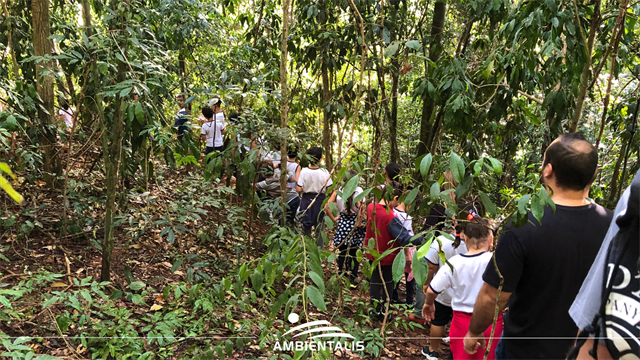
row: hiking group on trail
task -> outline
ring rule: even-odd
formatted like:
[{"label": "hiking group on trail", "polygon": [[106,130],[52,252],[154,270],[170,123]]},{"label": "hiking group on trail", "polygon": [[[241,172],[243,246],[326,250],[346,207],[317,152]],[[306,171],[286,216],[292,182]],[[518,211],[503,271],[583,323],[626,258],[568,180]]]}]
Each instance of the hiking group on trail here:
[{"label": "hiking group on trail", "polygon": [[[526,225],[517,228],[509,222],[498,240],[494,241],[495,224],[486,215],[482,202],[472,197],[456,199],[453,190],[446,194],[459,207],[451,225],[445,226],[447,205],[434,205],[425,221],[417,222],[410,216],[412,204],[404,204],[400,198],[410,190],[401,184],[401,170],[397,164],[389,164],[384,168],[385,183],[376,188],[383,196],[367,198],[362,187],[356,186],[349,198],[342,198],[343,188],[326,193],[333,184],[332,173],[322,167],[323,148],[313,146],[305,152],[308,167],[300,167],[297,147],[290,145],[286,165],[286,215],[273,211],[271,217],[286,216],[289,224],[299,224],[304,234],[314,237],[319,248],[324,248],[325,216],[337,225],[331,243],[336,254],[338,271],[346,276],[352,288],[357,287],[359,270],[358,251],[371,247],[380,254],[390,252],[379,261],[369,251],[364,254],[372,269],[368,283],[373,312],[370,317],[384,322],[391,319],[388,303],[405,304],[413,308],[408,320],[424,326],[430,325],[430,340],[421,353],[429,359],[441,359],[441,342],[449,342],[453,359],[493,359],[565,359],[568,355],[578,359],[605,358],[639,359],[638,329],[640,302],[637,241],[628,240],[633,225],[638,223],[639,177],[624,193],[614,213],[589,200],[589,191],[598,170],[598,150],[580,134],[568,133],[558,137],[545,149],[540,178],[556,207],[546,206],[540,222],[530,211]],[[283,164],[278,143],[269,151],[263,138],[253,134],[246,145],[237,136],[238,150],[244,154],[258,146],[264,147],[257,159],[258,176],[254,185],[261,199],[280,201],[280,177]],[[206,141],[205,156],[225,150],[225,121],[220,98],[213,98],[202,110],[201,141]],[[414,235],[414,227],[421,233],[428,230],[440,233],[430,246],[425,256],[429,270],[424,287],[416,286],[412,266],[416,246],[423,245],[425,238]],[[392,265],[399,251],[404,251],[406,298],[401,299],[392,277]],[[179,139],[190,130],[185,119],[190,112],[180,95],[181,109],[174,124]],[[448,169],[440,186],[443,191],[455,189],[458,185]],[[341,181],[345,184],[358,173],[351,168]],[[619,222],[626,215],[626,223]],[[445,336],[449,324],[449,336]]]}]

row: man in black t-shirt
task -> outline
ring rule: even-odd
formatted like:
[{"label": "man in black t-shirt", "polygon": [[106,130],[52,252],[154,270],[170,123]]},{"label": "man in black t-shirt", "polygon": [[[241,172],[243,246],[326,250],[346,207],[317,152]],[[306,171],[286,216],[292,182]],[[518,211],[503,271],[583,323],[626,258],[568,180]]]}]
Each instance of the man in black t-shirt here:
[{"label": "man in black t-shirt", "polygon": [[[564,359],[571,347],[578,330],[568,311],[584,280],[606,234],[612,215],[610,211],[588,200],[589,188],[595,177],[598,159],[597,151],[581,134],[563,134],[546,149],[541,178],[556,206],[556,211],[547,205],[540,224],[530,212],[527,225],[517,228],[508,225],[498,242],[495,254],[497,265],[504,282],[499,302],[502,311],[508,303],[509,308],[504,317],[504,332],[496,350],[496,359]],[[477,339],[493,320],[500,277],[490,261],[482,278],[485,282],[477,298],[468,334],[465,338],[465,350],[474,354],[485,342]]]}]

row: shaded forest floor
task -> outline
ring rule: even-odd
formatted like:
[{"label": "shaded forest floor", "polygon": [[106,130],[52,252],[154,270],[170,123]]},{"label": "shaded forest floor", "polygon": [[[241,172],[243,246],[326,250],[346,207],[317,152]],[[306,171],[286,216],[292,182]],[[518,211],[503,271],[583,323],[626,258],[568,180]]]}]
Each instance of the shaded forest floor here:
[{"label": "shaded forest floor", "polygon": [[[1,254],[10,261],[0,261],[0,289],[13,289],[22,293],[4,295],[11,303],[1,305],[7,311],[0,321],[0,331],[13,338],[25,336],[39,339],[25,343],[37,354],[47,354],[60,358],[92,358],[91,346],[73,337],[81,335],[82,324],[75,323],[84,308],[87,316],[97,317],[89,305],[97,299],[88,299],[82,291],[89,277],[96,281],[100,276],[103,205],[98,199],[103,188],[104,175],[98,170],[86,177],[91,161],[87,161],[73,171],[73,188],[70,192],[70,205],[77,210],[69,213],[68,225],[76,224],[77,234],[60,236],[63,197],[61,191],[50,191],[41,181],[18,188],[29,202],[21,208],[4,201],[7,210],[0,220],[3,227],[0,240]],[[150,323],[150,314],[179,306],[186,314],[193,309],[194,303],[183,299],[196,282],[218,279],[236,272],[240,264],[261,257],[267,249],[260,242],[270,226],[257,220],[249,223],[248,217],[240,199],[226,191],[217,192],[220,202],[203,206],[201,219],[178,216],[170,211],[172,204],[178,204],[193,180],[185,171],[170,171],[167,167],[157,166],[162,180],[150,184],[148,191],[140,194],[141,190],[128,189],[127,209],[120,209],[122,223],[116,230],[110,283],[105,292],[120,311],[126,312],[134,334],[142,334],[144,326]],[[406,317],[397,306],[393,312],[398,319],[387,331],[387,341],[380,357],[391,359],[414,359],[424,358],[419,352],[427,342],[428,330],[408,326]],[[193,358],[194,348],[209,346],[216,337],[231,333],[227,328],[216,328],[213,323],[211,329],[206,326],[196,336],[213,335],[213,339],[188,338],[190,334],[176,335],[177,340],[154,344],[145,342],[141,350],[159,354],[160,358]],[[217,226],[230,219],[241,225],[235,229],[231,224],[215,240],[198,238],[194,229],[213,223]],[[264,354],[256,339],[240,345],[229,358],[242,359],[261,358]],[[149,226],[152,221],[155,225],[167,215],[182,224],[186,229],[175,233],[175,240],[171,244],[160,226]],[[76,292],[87,301],[70,313],[65,303],[47,301],[54,296],[61,299]],[[350,290],[350,300],[368,302],[368,291],[361,287]],[[356,307],[347,302],[342,310],[344,318],[353,318]],[[311,312],[313,318],[331,320],[329,314]],[[147,292],[133,291],[135,283],[142,284]],[[341,358],[362,358],[354,354],[344,354]],[[118,314],[110,313],[102,319],[118,318]],[[159,199],[153,207],[148,204],[151,198]],[[335,267],[324,260],[323,267]],[[103,346],[118,346],[116,341]],[[210,230],[219,235],[217,227]],[[360,273],[360,283],[365,278]],[[251,318],[251,313],[241,316]],[[255,337],[261,332],[256,328]]]}]

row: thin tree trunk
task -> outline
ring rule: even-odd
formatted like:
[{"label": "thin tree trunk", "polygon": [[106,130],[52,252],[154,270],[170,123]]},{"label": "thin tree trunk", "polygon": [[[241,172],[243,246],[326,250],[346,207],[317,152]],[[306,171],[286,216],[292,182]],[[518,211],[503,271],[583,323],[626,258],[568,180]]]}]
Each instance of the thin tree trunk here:
[{"label": "thin tree trunk", "polygon": [[331,171],[333,166],[332,162],[331,145],[331,135],[330,114],[326,107],[331,99],[331,93],[329,81],[328,68],[326,62],[326,55],[323,55],[323,62],[321,67],[322,87],[322,101],[323,123],[323,145],[325,156],[325,164],[328,170]]},{"label": "thin tree trunk", "polygon": [[[40,145],[45,153],[43,164],[44,176],[45,180],[50,188],[56,187],[56,178],[60,174],[61,168],[60,161],[55,148],[56,139],[54,105],[54,78],[51,72],[54,63],[50,60],[36,64],[37,91],[42,101],[38,109],[38,117],[40,121],[41,128],[39,132]],[[49,38],[51,35],[49,19],[49,0],[35,0],[31,1],[32,13],[33,38],[34,56],[52,56],[52,42]],[[42,73],[48,69],[50,74],[43,75]]]},{"label": "thin tree trunk", "polygon": [[[289,98],[289,93],[287,69],[288,46],[287,41],[289,34],[289,0],[282,0],[282,29],[281,48],[280,71],[280,80],[282,100],[281,105],[281,124],[282,133],[284,134],[288,124]],[[287,144],[287,137],[283,136],[281,143],[281,166],[280,188],[282,200],[282,210],[281,225],[285,227],[287,219],[287,204],[286,200],[287,188],[287,179],[288,175],[287,168],[288,151]]]},{"label": "thin tree trunk", "polygon": [[[576,102],[576,107],[570,126],[570,132],[576,132],[581,117],[589,83],[589,79],[592,63],[593,46],[600,19],[601,0],[594,0],[594,11],[591,16],[589,36],[587,41],[585,50],[586,60],[581,77],[581,82],[579,88],[579,93]],[[578,14],[575,15],[579,19]]]},{"label": "thin tree trunk", "polygon": [[[107,126],[106,122],[103,122],[103,150],[105,155],[106,185],[107,195],[106,193],[105,231],[102,247],[103,247],[101,277],[101,281],[109,281],[110,277],[111,262],[114,245],[114,226],[113,222],[115,213],[115,202],[119,173],[119,169],[121,154],[123,123],[123,109],[124,103],[123,98],[117,95],[115,102],[115,112],[111,126]],[[119,59],[117,79],[118,83],[125,81],[126,64]],[[126,21],[124,16],[119,16],[119,22],[114,21],[113,26],[120,25],[122,30],[126,29]],[[117,47],[113,51],[120,51]],[[125,0],[127,5],[129,5],[128,0]],[[123,50],[126,52],[126,46]]]},{"label": "thin tree trunk", "polygon": [[[429,51],[429,57],[432,62],[437,62],[442,52],[442,37],[446,12],[446,2],[443,0],[438,0],[434,6],[434,13],[432,23],[430,48]],[[431,120],[435,105],[435,100],[430,97],[427,92],[424,96],[421,120],[420,136],[417,154],[418,156],[426,154],[428,151],[428,143],[431,136],[432,127]],[[426,70],[428,73],[428,66]]]},{"label": "thin tree trunk", "polygon": [[611,62],[607,87],[603,104],[603,110],[599,134],[596,140],[596,149],[598,148],[602,138],[606,122],[607,115],[610,99],[611,90],[615,69],[618,50],[621,37],[624,32],[624,20],[626,13],[626,7],[629,0],[622,0],[620,7],[620,15],[617,20],[617,34],[615,34],[616,38],[611,56]]},{"label": "thin tree trunk", "polygon": [[625,179],[630,151],[633,145],[633,141],[635,136],[637,125],[637,119],[638,113],[640,106],[640,96],[636,102],[636,107],[632,119],[632,124],[631,135],[627,144],[626,148],[624,152],[624,162],[622,174],[620,178],[620,184],[617,190],[617,199],[619,199],[621,195],[622,188],[626,183]]},{"label": "thin tree trunk", "polygon": [[15,53],[15,50],[13,44],[13,38],[12,23],[10,14],[8,10],[9,2],[11,0],[4,0],[2,2],[4,14],[6,20],[7,26],[7,36],[8,44],[10,48],[10,56],[12,60],[12,72],[15,79],[19,78],[19,67]]},{"label": "thin tree trunk", "polygon": [[[391,104],[391,112],[389,128],[390,134],[391,156],[391,162],[398,163],[400,159],[397,137],[397,127],[398,107],[398,103],[399,73],[395,72],[392,72]],[[398,69],[398,62],[396,59],[394,63],[396,70]]]}]

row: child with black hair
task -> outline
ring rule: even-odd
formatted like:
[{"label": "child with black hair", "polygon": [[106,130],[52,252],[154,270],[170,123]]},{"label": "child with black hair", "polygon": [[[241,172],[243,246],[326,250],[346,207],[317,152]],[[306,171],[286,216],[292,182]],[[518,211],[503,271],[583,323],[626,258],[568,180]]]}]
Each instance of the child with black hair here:
[{"label": "child with black hair", "polygon": [[[368,249],[368,243],[374,240],[374,250],[380,254],[390,249],[396,249],[381,259],[376,267],[372,269],[372,274],[370,280],[370,299],[376,306],[377,314],[373,316],[381,320],[384,316],[383,310],[394,290],[392,272],[392,265],[395,258],[401,248],[410,244],[415,245],[420,245],[424,238],[420,236],[411,242],[412,237],[397,216],[394,210],[399,204],[398,200],[402,193],[402,185],[393,181],[385,187],[383,197],[379,202],[371,203],[367,206],[367,222],[364,246]],[[366,254],[371,264],[376,260],[370,252]]]},{"label": "child with black hair", "polygon": [[378,189],[382,190],[385,188],[386,184],[388,184],[394,181],[399,181],[400,169],[399,165],[395,163],[390,163],[384,168],[383,173],[384,177],[385,175],[385,183],[381,185],[378,186]]},{"label": "child with black hair", "polygon": [[[357,250],[361,248],[366,231],[363,221],[364,210],[361,200],[354,204],[354,199],[364,190],[358,185],[354,192],[346,201],[334,191],[325,206],[325,212],[327,216],[337,223],[336,231],[333,242],[335,247],[338,252],[338,260],[337,258],[339,272],[342,273],[346,259],[347,263],[346,268],[348,272],[348,276],[351,286],[355,286],[359,267],[359,263],[356,258]],[[352,177],[357,175],[357,171],[350,170],[349,175],[345,175],[343,179],[345,184]],[[338,215],[334,215],[329,205],[331,203],[335,203],[338,211]]]},{"label": "child with black hair", "polygon": [[[444,260],[446,261],[459,254],[467,252],[467,248],[462,235],[463,224],[455,220],[457,216],[453,216],[454,220],[454,227],[447,230],[454,236],[446,236],[443,234],[437,237],[437,241],[433,241],[425,257],[429,269],[422,293],[426,295],[430,283],[435,275],[443,268],[447,267],[441,258],[440,253],[444,253]],[[453,289],[447,289],[438,295],[435,301],[435,316],[431,321],[430,338],[430,343],[422,349],[422,354],[433,360],[440,358],[439,350],[441,342],[449,342],[445,339],[442,339],[445,333],[445,327],[450,322],[453,317],[453,310],[451,306],[453,293]],[[469,213],[482,216],[485,212],[481,205],[474,202],[473,198],[469,196],[458,201],[458,208],[461,212],[463,219]],[[426,323],[426,318],[423,323],[414,318],[413,320],[422,324]]]},{"label": "child with black hair", "polygon": [[[423,314],[427,320],[434,320],[436,309],[434,303],[438,295],[447,289],[451,289],[452,293],[451,305],[453,312],[453,317],[449,334],[451,351],[454,359],[458,360],[473,359],[483,359],[484,351],[477,351],[474,355],[467,354],[464,348],[463,340],[468,331],[476,299],[483,285],[482,274],[492,258],[492,254],[489,250],[493,241],[493,234],[490,222],[471,212],[467,212],[466,222],[462,223],[462,232],[468,251],[462,254],[456,255],[448,260],[452,267],[444,266],[435,276],[431,282],[427,291]],[[502,314],[499,314],[493,339],[499,339],[502,334],[503,323]],[[495,349],[498,342],[494,340],[488,355],[489,360],[495,359]],[[491,336],[492,325],[482,333],[486,339]]]},{"label": "child with black hair", "polygon": [[[288,191],[296,192],[296,183],[301,171],[301,166],[297,163],[298,152],[298,148],[294,145],[289,145],[288,152],[288,160],[286,165],[288,181],[287,183]],[[290,223],[294,222],[295,215],[299,207],[300,203],[300,197],[296,196],[287,204],[288,210],[287,216]]]},{"label": "child with black hair", "polygon": [[[263,200],[279,200],[281,197],[280,180],[280,176],[274,171],[274,167],[272,161],[264,160],[259,167],[259,171],[265,179],[255,184],[256,190],[260,191],[259,197]],[[287,188],[286,199],[288,205],[293,199],[299,197],[295,190]]]},{"label": "child with black hair", "polygon": [[[303,193],[300,202],[300,211],[303,212],[302,221],[303,229],[305,234],[310,236],[314,228],[318,228],[324,217],[324,213],[322,210],[322,204],[326,197],[326,191],[333,183],[329,171],[319,166],[322,156],[322,148],[318,147],[312,147],[307,150],[306,154],[309,160],[309,166],[301,170],[297,182],[296,189],[299,193]],[[324,248],[324,242],[319,235],[316,240],[317,247]]]},{"label": "child with black hair", "polygon": [[[399,297],[399,289],[400,281],[394,288],[392,298],[392,302],[400,304],[407,304],[411,305],[414,303],[416,291],[416,282],[411,269],[412,256],[416,248],[410,247],[406,247],[403,249],[405,256],[405,268],[406,298],[401,300]],[[406,205],[403,201],[394,208],[396,215],[412,238],[415,235],[413,229],[413,218],[407,213],[410,209],[411,205]]]},{"label": "child with black hair", "polygon": [[[220,152],[224,150],[223,136],[225,132],[224,115],[220,112],[216,113],[208,106],[204,106],[201,111],[207,122],[202,125],[201,132],[201,139],[206,142],[205,156],[214,151]],[[222,114],[222,116],[218,115]],[[222,119],[222,121],[218,120]]]},{"label": "child with black hair", "polygon": [[183,93],[176,96],[176,101],[180,107],[180,109],[176,115],[175,120],[173,126],[177,128],[177,137],[182,140],[184,133],[189,131],[188,121],[191,114],[191,104],[186,104],[186,97]]}]

